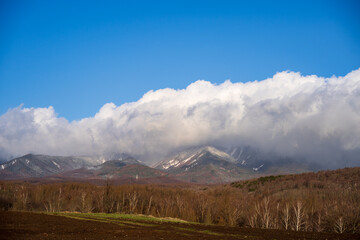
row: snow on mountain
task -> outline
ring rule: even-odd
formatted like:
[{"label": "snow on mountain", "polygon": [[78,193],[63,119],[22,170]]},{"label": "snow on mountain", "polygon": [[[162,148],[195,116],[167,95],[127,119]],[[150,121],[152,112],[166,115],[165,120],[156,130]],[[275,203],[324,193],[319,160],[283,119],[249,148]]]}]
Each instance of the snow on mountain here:
[{"label": "snow on mountain", "polygon": [[110,153],[110,154],[94,156],[76,156],[76,158],[81,159],[87,162],[92,165],[97,165],[107,162],[105,161],[116,160],[120,160],[120,161],[128,158],[132,156],[129,155],[124,153]]},{"label": "snow on mountain", "polygon": [[154,167],[159,169],[168,170],[175,168],[187,167],[191,167],[198,163],[199,159],[203,159],[203,157],[207,154],[209,154],[217,158],[230,162],[235,162],[235,159],[225,152],[210,146],[207,146],[203,147],[199,147],[180,152],[155,164]]},{"label": "snow on mountain", "polygon": [[243,146],[239,147],[229,147],[225,149],[225,152],[229,154],[230,156],[234,158],[239,165],[247,166],[249,165],[253,165],[254,163],[258,163],[259,153],[254,149],[248,146]]},{"label": "snow on mountain", "polygon": [[260,171],[258,170],[264,166],[264,164],[263,164],[258,167],[252,169],[255,171]]},{"label": "snow on mountain", "polygon": [[16,158],[0,164],[0,179],[14,179],[19,178],[40,177],[49,176],[55,174],[59,174],[64,172],[82,168],[90,168],[98,165],[103,164],[109,161],[123,161],[123,164],[141,164],[141,162],[132,158],[128,155],[123,153],[112,153],[107,155],[95,156],[70,156],[66,157],[62,156],[53,156],[32,154],[28,154],[21,157]]},{"label": "snow on mountain", "polygon": [[50,156],[44,155],[40,155],[28,154],[21,157],[11,160],[0,165],[0,178],[13,178],[36,177],[41,177],[63,172],[66,171],[83,167],[91,166],[91,164],[83,159],[74,157]]},{"label": "snow on mountain", "polygon": [[247,179],[252,177],[253,171],[252,169],[248,169],[237,165],[235,159],[227,153],[217,148],[210,146],[204,146],[190,149],[176,154],[157,163],[154,167],[167,172],[173,177],[179,180],[188,182],[199,183],[222,183],[234,181],[241,179]]},{"label": "snow on mountain", "polygon": [[[146,180],[152,182],[151,178],[167,177],[168,173],[160,170],[149,167],[143,164],[139,161],[131,157],[120,160],[110,160],[96,166],[84,168],[77,169],[60,174],[55,177],[66,179],[66,178],[77,179],[111,179],[116,180],[123,179],[131,179],[142,182],[145,178]],[[165,178],[166,181],[170,179]]]}]

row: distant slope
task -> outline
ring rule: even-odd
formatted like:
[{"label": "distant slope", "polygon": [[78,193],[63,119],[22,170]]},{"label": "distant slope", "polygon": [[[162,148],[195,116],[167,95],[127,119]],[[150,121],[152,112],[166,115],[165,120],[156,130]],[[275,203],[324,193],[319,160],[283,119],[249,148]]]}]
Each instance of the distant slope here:
[{"label": "distant slope", "polygon": [[248,190],[249,192],[256,191],[260,192],[264,191],[268,193],[281,192],[288,190],[295,189],[307,189],[311,188],[316,189],[327,189],[330,191],[333,189],[346,189],[355,187],[358,188],[360,181],[360,167],[356,167],[352,168],[345,168],[343,169],[304,173],[300,174],[278,175],[265,176],[253,179],[234,182],[229,185],[234,187]]},{"label": "distant slope", "polygon": [[223,150],[235,159],[236,163],[243,166],[254,167],[258,166],[262,164],[261,160],[259,158],[259,152],[254,149],[248,146],[243,146],[245,147],[229,147]]},{"label": "distant slope", "polygon": [[179,180],[197,183],[220,183],[250,178],[252,175],[252,171],[248,169],[242,168],[235,164],[235,159],[226,153],[216,148],[209,146],[194,148],[176,154],[155,164],[156,168],[167,171],[172,176]]},{"label": "distant slope", "polygon": [[262,155],[257,151],[250,147],[230,147],[221,150],[211,146],[204,146],[189,149],[175,154],[172,156],[160,161],[154,165],[155,168],[166,171],[175,178],[183,181],[199,183],[222,183],[268,175],[280,174],[301,173],[310,171],[311,169],[307,164],[298,162],[292,159],[282,158],[272,155]]},{"label": "distant slope", "polygon": [[223,150],[235,159],[237,165],[246,168],[251,169],[261,175],[287,174],[294,173],[301,173],[316,170],[315,166],[311,166],[305,162],[289,158],[279,156],[272,153],[265,154],[261,153],[258,150],[248,146],[241,146],[237,147],[230,147]]},{"label": "distant slope", "polygon": [[160,183],[161,181],[168,182],[178,182],[173,179],[169,178],[169,174],[160,170],[149,167],[144,165],[140,162],[133,158],[129,157],[122,160],[114,160],[108,161],[102,164],[92,167],[82,168],[70,171],[60,174],[55,177],[65,179],[97,180],[96,179],[100,180],[111,179],[117,181],[127,182],[148,183]]},{"label": "distant slope", "polygon": [[72,157],[52,156],[28,154],[22,157],[16,158],[0,165],[0,179],[49,178],[64,180],[70,178],[85,181],[88,179],[99,180],[110,179],[121,179],[125,180],[134,179],[138,181],[146,179],[151,182],[154,177],[158,183],[161,177],[164,183],[173,182],[175,178],[177,181],[206,184],[223,183],[252,178],[260,176],[307,172],[310,168],[304,163],[300,163],[290,159],[277,158],[276,156],[262,156],[255,150],[249,147],[234,147],[223,150],[210,146],[203,146],[201,147],[196,147],[177,153],[172,156],[162,160],[154,165],[155,169],[147,166],[126,154],[119,154],[115,153],[104,156],[84,156]]},{"label": "distant slope", "polygon": [[53,174],[60,173],[71,170],[88,166],[92,166],[90,163],[82,159],[74,157],[50,156],[45,155],[41,155],[27,154],[27,155],[11,160],[0,165],[0,179],[15,179],[19,178],[40,177],[48,176]]},{"label": "distant slope", "polygon": [[179,169],[185,167],[191,167],[199,163],[199,159],[202,160],[204,159],[204,155],[210,156],[210,155],[219,160],[235,163],[235,159],[226,153],[214,147],[208,146],[203,147],[191,148],[185,151],[180,152],[155,164],[154,167],[158,169],[166,170],[170,171],[174,169]]}]

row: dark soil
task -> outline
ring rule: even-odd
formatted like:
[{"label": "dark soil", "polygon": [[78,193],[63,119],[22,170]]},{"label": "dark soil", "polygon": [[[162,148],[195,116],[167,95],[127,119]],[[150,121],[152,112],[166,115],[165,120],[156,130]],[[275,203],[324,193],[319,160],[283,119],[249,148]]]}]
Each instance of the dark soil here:
[{"label": "dark soil", "polygon": [[360,239],[360,235],[325,233],[317,233],[271,230],[243,228],[235,228],[194,224],[159,222],[147,222],[147,224],[140,222],[132,222],[135,224],[121,224],[82,220],[38,213],[9,211],[7,212],[0,212],[0,239],[12,239],[16,240],[27,239],[62,239],[66,240],[85,239],[94,239],[99,240],[104,239],[170,239],[174,240],[179,239],[279,239],[315,239],[319,240],[332,239]]}]

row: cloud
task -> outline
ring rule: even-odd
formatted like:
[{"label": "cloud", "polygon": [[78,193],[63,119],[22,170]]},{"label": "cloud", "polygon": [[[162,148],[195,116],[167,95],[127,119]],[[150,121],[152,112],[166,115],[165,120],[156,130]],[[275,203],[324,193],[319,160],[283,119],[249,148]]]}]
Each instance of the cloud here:
[{"label": "cloud", "polygon": [[314,75],[304,76],[295,72],[281,72],[268,79],[244,83],[234,83],[227,81],[218,85],[202,80],[192,83],[185,89],[176,90],[167,88],[148,92],[138,101],[117,106],[113,103],[106,103],[94,117],[71,122],[57,116],[53,107],[43,108],[25,108],[21,106],[10,110],[0,117],[0,157],[6,158],[22,155],[30,152],[54,155],[101,155],[116,152],[125,152],[139,157],[143,160],[154,161],[175,150],[197,145],[236,146],[246,145],[255,147],[264,152],[272,152],[282,156],[304,159],[326,166],[335,167],[349,165],[360,165],[360,68],[342,77],[323,78]]}]

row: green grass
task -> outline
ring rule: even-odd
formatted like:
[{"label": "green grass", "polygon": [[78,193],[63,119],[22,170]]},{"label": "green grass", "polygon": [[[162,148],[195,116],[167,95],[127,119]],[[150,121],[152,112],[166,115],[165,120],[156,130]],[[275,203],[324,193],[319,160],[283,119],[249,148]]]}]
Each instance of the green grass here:
[{"label": "green grass", "polygon": [[[90,221],[95,221],[100,222],[111,223],[128,228],[133,228],[135,229],[139,227],[157,228],[156,231],[167,231],[171,230],[178,234],[191,237],[195,234],[200,234],[216,236],[221,237],[231,237],[235,239],[242,238],[242,235],[220,233],[204,229],[197,229],[198,225],[206,226],[208,225],[190,222],[186,222],[182,220],[177,219],[159,218],[151,216],[131,214],[127,214],[113,213],[109,214],[103,213],[88,213],[66,212],[57,212],[55,213],[44,213],[46,214],[71,218],[79,220]],[[179,223],[179,225],[165,225],[162,227],[161,223]],[[164,228],[162,230],[157,227]]]},{"label": "green grass", "polygon": [[[109,214],[103,213],[76,213],[70,212],[72,213],[64,212],[59,212],[57,213],[47,213],[47,214],[64,216],[67,217],[82,219],[87,220],[87,219],[94,220],[101,220],[106,221],[115,220],[125,222],[131,221],[132,222],[139,222],[137,221],[146,222],[150,222],[159,223],[163,222],[178,223],[197,224],[198,223],[187,222],[179,219],[167,218],[159,218],[151,216],[132,214],[110,213]],[[146,223],[141,223],[144,224]]]}]

